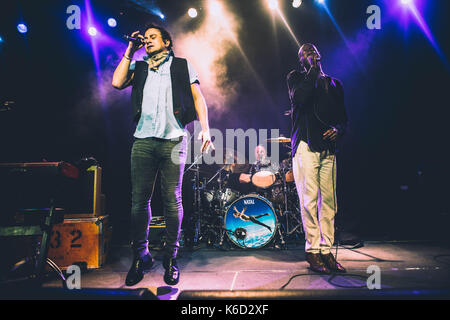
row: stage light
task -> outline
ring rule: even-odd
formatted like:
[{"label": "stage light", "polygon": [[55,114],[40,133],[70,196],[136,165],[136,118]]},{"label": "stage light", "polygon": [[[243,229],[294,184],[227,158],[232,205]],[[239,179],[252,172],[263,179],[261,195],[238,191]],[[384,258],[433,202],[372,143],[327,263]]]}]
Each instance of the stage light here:
[{"label": "stage light", "polygon": [[292,5],[294,8],[299,8],[301,5],[302,4],[302,0],[293,0]]},{"label": "stage light", "polygon": [[401,2],[403,5],[407,5],[411,4],[412,0],[401,0]]},{"label": "stage light", "polygon": [[21,33],[26,33],[28,30],[27,26],[24,24],[22,23],[17,25],[17,30]]},{"label": "stage light", "polygon": [[0,43],[4,42],[3,41],[3,39],[0,35]]},{"label": "stage light", "polygon": [[268,5],[271,10],[276,10],[278,7],[278,0],[268,0]]},{"label": "stage light", "polygon": [[190,8],[188,11],[188,15],[192,18],[193,18],[197,17],[198,13],[196,9],[194,8]]},{"label": "stage light", "polygon": [[109,18],[108,21],[107,20],[109,26],[112,27],[116,27],[117,25],[117,21],[113,18]]},{"label": "stage light", "polygon": [[316,0],[319,2],[317,3],[324,4],[325,4],[325,0]]},{"label": "stage light", "polygon": [[89,27],[88,30],[89,35],[94,36],[98,35],[97,34],[97,29],[94,27]]},{"label": "stage light", "polygon": [[165,19],[165,15],[161,13],[159,13],[159,17],[163,20]]}]

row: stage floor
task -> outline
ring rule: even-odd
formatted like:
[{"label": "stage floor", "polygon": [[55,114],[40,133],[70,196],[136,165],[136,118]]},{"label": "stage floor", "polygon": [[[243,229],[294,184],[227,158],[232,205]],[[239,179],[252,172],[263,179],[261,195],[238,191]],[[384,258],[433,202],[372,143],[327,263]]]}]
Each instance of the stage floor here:
[{"label": "stage floor", "polygon": [[[157,260],[154,268],[140,283],[133,287],[125,287],[124,282],[132,258],[130,249],[125,246],[112,247],[108,261],[102,268],[83,272],[81,279],[81,288],[147,288],[161,300],[176,300],[181,292],[188,290],[222,290],[226,291],[251,290],[297,290],[311,289],[344,290],[348,288],[367,288],[367,280],[374,272],[367,273],[369,266],[378,266],[381,272],[380,284],[382,289],[435,289],[450,288],[450,246],[432,242],[416,242],[412,241],[392,242],[366,242],[364,247],[358,249],[338,248],[338,259],[348,271],[347,275],[318,275],[310,271],[304,257],[303,246],[296,246],[286,250],[272,249],[263,249],[248,251],[237,249],[225,251],[208,248],[202,248],[192,251],[181,250],[178,262],[182,272],[179,284],[173,287],[167,286],[162,279],[164,271],[158,252],[151,252]],[[45,287],[62,287],[60,282],[53,280],[45,283]]]}]

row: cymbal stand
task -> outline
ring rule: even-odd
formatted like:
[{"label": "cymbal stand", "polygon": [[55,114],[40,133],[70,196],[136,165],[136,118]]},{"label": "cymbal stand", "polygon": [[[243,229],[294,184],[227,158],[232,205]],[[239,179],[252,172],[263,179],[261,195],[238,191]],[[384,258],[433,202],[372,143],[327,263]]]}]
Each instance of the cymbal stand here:
[{"label": "cymbal stand", "polygon": [[202,213],[201,199],[201,195],[200,176],[200,172],[199,161],[202,157],[202,154],[196,157],[194,161],[185,171],[186,172],[193,168],[194,174],[194,179],[192,179],[193,184],[194,196],[194,209],[195,215],[194,232],[193,243],[198,244],[201,233],[201,220],[203,212]]},{"label": "cymbal stand", "polygon": [[283,216],[285,216],[286,226],[286,233],[287,235],[291,235],[293,233],[299,228],[301,224],[300,222],[291,230],[289,230],[289,219],[293,212],[289,210],[288,201],[288,196],[286,178],[286,168],[284,168],[280,171],[282,172],[283,190],[284,200],[284,204],[285,208],[284,209]]},{"label": "cymbal stand", "polygon": [[210,178],[206,184],[209,184],[212,180],[216,178],[217,175],[221,173],[222,170],[224,170],[224,168],[220,168],[212,178]]},{"label": "cymbal stand", "polygon": [[[224,205],[222,197],[223,196],[222,189],[223,184],[224,180],[222,178],[222,171],[224,170],[224,166],[223,168],[219,169],[217,173],[208,181],[208,183],[213,180],[216,176],[218,176],[217,180],[218,184],[218,195],[219,207],[218,209],[219,215],[223,213],[224,209]],[[226,230],[223,226],[220,230],[219,246],[222,247]]]}]

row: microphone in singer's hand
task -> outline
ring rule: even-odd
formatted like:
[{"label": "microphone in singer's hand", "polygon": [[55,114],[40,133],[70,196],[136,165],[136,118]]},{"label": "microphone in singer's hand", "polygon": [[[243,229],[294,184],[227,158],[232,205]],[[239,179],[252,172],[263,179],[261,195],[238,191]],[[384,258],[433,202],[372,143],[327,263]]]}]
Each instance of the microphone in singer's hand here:
[{"label": "microphone in singer's hand", "polygon": [[137,37],[133,37],[126,35],[124,35],[123,38],[138,45],[143,44],[143,39]]}]

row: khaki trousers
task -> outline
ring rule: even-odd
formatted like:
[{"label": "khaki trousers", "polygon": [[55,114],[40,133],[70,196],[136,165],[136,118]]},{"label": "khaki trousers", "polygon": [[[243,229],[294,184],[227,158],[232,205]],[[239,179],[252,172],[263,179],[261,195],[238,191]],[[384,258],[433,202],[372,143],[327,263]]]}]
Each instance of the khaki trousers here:
[{"label": "khaki trousers", "polygon": [[305,234],[305,251],[309,253],[317,253],[328,254],[334,242],[334,219],[337,211],[336,190],[336,159],[335,155],[328,152],[312,152],[305,141],[301,141],[294,157],[293,162],[293,173],[300,202],[302,221]]}]

